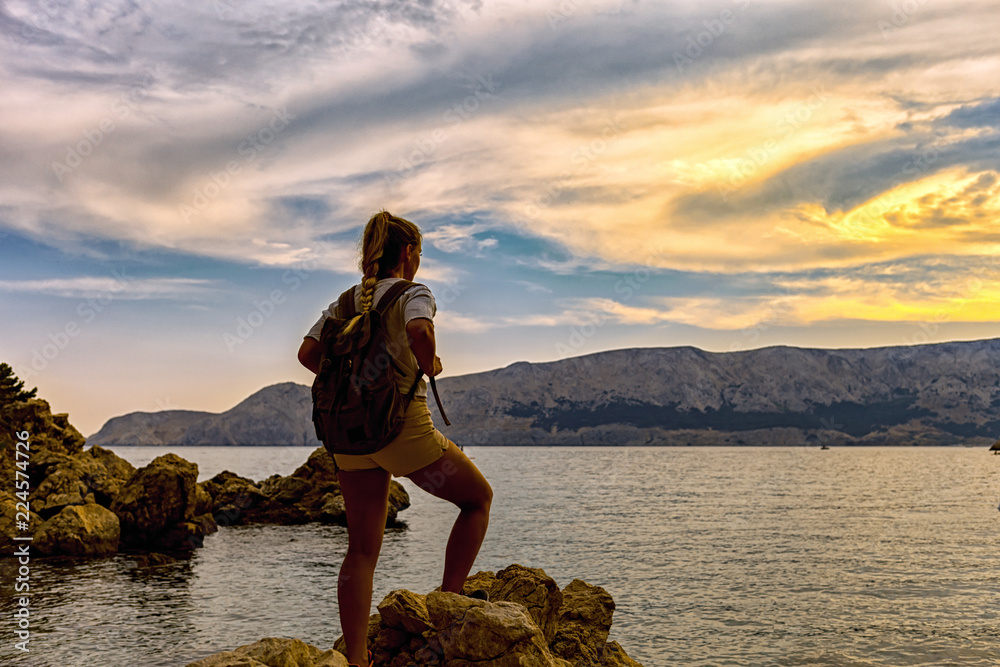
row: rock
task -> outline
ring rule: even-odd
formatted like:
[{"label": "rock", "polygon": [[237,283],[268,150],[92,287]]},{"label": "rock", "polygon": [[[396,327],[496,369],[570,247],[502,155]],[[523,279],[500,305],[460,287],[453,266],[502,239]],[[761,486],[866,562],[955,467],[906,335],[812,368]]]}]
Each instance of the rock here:
[{"label": "rock", "polygon": [[42,453],[42,460],[36,469],[40,473],[44,472],[44,477],[33,490],[31,496],[32,507],[44,518],[54,517],[64,506],[85,504],[89,495],[93,497],[92,501],[109,508],[120,489],[135,472],[133,466],[113,453],[102,448],[92,448],[73,457],[53,452]]},{"label": "rock", "polygon": [[214,502],[212,496],[206,489],[203,483],[196,483],[196,505],[195,514],[198,515],[213,512]]},{"label": "rock", "polygon": [[432,628],[424,596],[418,595],[406,590],[396,590],[389,593],[378,606],[378,611],[383,624],[388,627],[406,631],[412,634],[421,634]]},{"label": "rock", "polygon": [[332,491],[339,492],[339,482],[332,457],[324,447],[318,447],[311,453],[306,462],[293,472],[292,476],[306,480],[319,492],[323,494]]},{"label": "rock", "polygon": [[[378,613],[368,618],[368,646],[378,667],[577,667],[581,665],[597,665],[601,667],[642,667],[629,657],[617,642],[606,642],[614,606],[611,596],[603,589],[576,579],[562,591],[541,569],[512,565],[499,573],[481,572],[468,578],[462,590],[485,589],[523,599],[534,607],[538,616],[553,621],[555,640],[550,642],[528,607],[521,603],[505,600],[485,601],[449,592],[433,591],[423,596],[404,589],[393,590],[378,604]],[[243,663],[195,663],[187,667],[227,667]],[[334,651],[345,652],[346,646],[342,636],[334,643]],[[568,655],[559,655],[559,649],[564,649]]]},{"label": "rock", "polygon": [[0,409],[0,422],[6,423],[15,431],[27,431],[30,436],[29,440],[32,453],[32,457],[44,450],[72,456],[82,451],[85,440],[82,434],[69,423],[67,413],[52,414],[48,403],[41,399],[30,399],[30,400],[2,405]]},{"label": "rock", "polygon": [[179,522],[168,528],[156,540],[157,547],[168,551],[188,551],[204,546],[204,536],[216,532],[218,528],[213,516],[209,514],[205,514],[188,521]]},{"label": "rock", "polygon": [[246,511],[253,509],[257,504],[267,501],[267,496],[261,492],[257,485],[253,480],[239,476],[229,471],[223,471],[202,484],[203,488],[212,498],[213,514],[219,526],[236,525],[244,522]]},{"label": "rock", "polygon": [[[387,658],[385,654],[381,660],[375,651],[380,647],[387,646],[398,647],[409,641],[412,636],[404,631],[386,627],[382,625],[380,613],[370,614],[368,625],[368,645],[373,654],[376,664],[383,664]],[[334,643],[333,649],[346,655],[346,643],[341,635]],[[375,640],[379,637],[385,637],[384,642]],[[393,643],[398,637],[399,643]]]},{"label": "rock", "polygon": [[293,476],[272,475],[257,486],[264,497],[243,513],[242,523],[279,523],[285,525],[300,524],[318,519],[320,496],[314,493],[312,484],[306,480]]},{"label": "rock", "polygon": [[320,516],[320,520],[325,523],[337,524],[346,526],[346,511],[343,496],[338,493],[331,493],[323,495]]},{"label": "rock", "polygon": [[[298,524],[315,521],[346,525],[346,516],[332,457],[325,448],[319,447],[312,452],[307,460],[289,476],[273,475],[259,483],[226,471],[202,484],[212,498],[217,520],[223,525],[261,523]],[[398,513],[410,506],[410,499],[404,487],[395,480],[391,480],[386,526],[399,526]]]},{"label": "rock", "polygon": [[14,536],[33,536],[44,521],[37,513],[29,510],[28,529],[24,531],[18,527],[18,522],[24,522],[24,517],[17,514],[24,511],[24,505],[18,506],[20,499],[5,490],[0,490],[0,557],[8,557],[13,555],[17,545],[29,544],[27,541],[14,540]]},{"label": "rock", "polygon": [[398,519],[398,513],[406,509],[410,506],[410,500],[407,492],[403,486],[395,480],[390,480],[388,513],[387,518],[387,526],[392,526],[401,525]]},{"label": "rock", "polygon": [[490,600],[503,600],[523,605],[545,635],[547,644],[555,636],[558,611],[563,602],[563,595],[555,581],[541,569],[525,567],[514,563],[496,574],[496,581],[489,590]]},{"label": "rock", "polygon": [[44,479],[31,494],[31,505],[45,520],[57,514],[65,507],[71,505],[82,505],[86,502],[85,498],[91,493],[90,487],[82,478],[92,476],[96,469],[104,470],[101,466],[91,461],[83,462],[68,456],[66,461]]},{"label": "rock", "polygon": [[575,579],[563,589],[563,599],[558,618],[558,629],[551,643],[553,651],[573,664],[583,667],[597,667],[601,665],[602,655],[610,631],[615,604],[610,594],[604,589],[598,586],[592,586],[579,579]]},{"label": "rock", "polygon": [[601,663],[602,667],[642,667],[642,665],[627,655],[624,650],[618,643],[613,641],[606,644],[603,650]]},{"label": "rock", "polygon": [[[136,472],[136,468],[129,462],[111,451],[97,445],[93,445],[76,458],[89,458],[102,466],[106,472],[104,476],[100,476],[89,481],[97,496],[99,503],[108,507],[111,501]],[[108,498],[107,504],[101,501],[102,495]]]},{"label": "rock", "polygon": [[426,606],[434,631],[423,633],[423,644],[409,652],[419,664],[432,664],[439,662],[450,665],[470,665],[474,663],[483,667],[500,667],[524,665],[561,666],[569,664],[553,656],[548,647],[544,634],[523,605],[503,601],[492,603],[457,594],[434,591],[426,595]]},{"label": "rock", "polygon": [[467,595],[479,590],[484,590],[490,593],[491,599],[497,600],[492,591],[497,584],[497,578],[494,573],[486,571],[481,571],[468,577],[463,587],[462,592]]},{"label": "rock", "polygon": [[72,462],[74,458],[69,455],[59,452],[44,449],[40,451],[32,451],[29,463],[29,474],[31,481],[31,488],[36,489],[51,474],[62,465]]},{"label": "rock", "polygon": [[274,475],[260,483],[260,490],[272,500],[284,504],[298,503],[313,488],[313,484],[307,480],[294,476],[283,477],[278,475]]},{"label": "rock", "polygon": [[116,514],[96,503],[82,505],[72,505],[64,507],[60,512],[42,524],[35,533],[32,545],[44,555],[99,556],[116,554],[120,536],[119,520]]},{"label": "rock", "polygon": [[[196,492],[197,466],[172,453],[160,456],[136,472],[114,500],[110,509],[119,517],[121,524],[121,540],[124,545],[146,549],[156,549],[159,539],[178,524],[193,520],[196,503]],[[168,537],[172,544],[176,541],[177,532],[187,532],[186,527],[178,527]]]},{"label": "rock", "polygon": [[253,644],[243,646],[231,651],[218,653],[189,664],[185,667],[347,667],[347,660],[342,654],[334,650],[323,651],[298,639],[282,638],[264,638]]}]

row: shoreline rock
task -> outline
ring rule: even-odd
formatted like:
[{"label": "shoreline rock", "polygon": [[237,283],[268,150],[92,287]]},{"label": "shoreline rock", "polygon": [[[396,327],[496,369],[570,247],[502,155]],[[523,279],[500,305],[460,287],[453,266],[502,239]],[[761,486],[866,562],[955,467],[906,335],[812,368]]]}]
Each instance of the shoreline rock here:
[{"label": "shoreline rock", "polygon": [[[319,446],[290,476],[272,475],[260,483],[225,470],[209,480],[198,484],[198,465],[168,452],[138,470],[128,461],[98,444],[84,450],[85,438],[69,423],[67,414],[52,414],[48,403],[40,398],[0,405],[0,457],[11,470],[20,469],[28,474],[28,490],[0,489],[0,557],[14,554],[14,535],[31,533],[35,552],[41,557],[100,557],[123,553],[162,553],[179,556],[204,546],[204,537],[217,531],[219,526],[259,523],[298,524],[313,522],[346,525],[344,505],[331,454]],[[399,482],[391,480],[387,527],[406,527],[397,514],[410,506],[408,494]],[[18,458],[11,433],[24,429],[30,434],[30,458]],[[20,530],[17,514],[28,504],[29,531]]]},{"label": "shoreline rock", "polygon": [[[606,589],[575,579],[562,590],[540,569],[514,564],[497,573],[479,572],[467,579],[463,594],[483,587],[490,593],[490,601],[437,590],[421,595],[401,588],[388,593],[369,620],[368,642],[376,667],[440,666],[476,667],[642,667],[616,642],[607,642],[615,603]],[[265,638],[256,643],[210,655],[185,667],[347,667],[342,636],[328,652],[291,638]]]}]

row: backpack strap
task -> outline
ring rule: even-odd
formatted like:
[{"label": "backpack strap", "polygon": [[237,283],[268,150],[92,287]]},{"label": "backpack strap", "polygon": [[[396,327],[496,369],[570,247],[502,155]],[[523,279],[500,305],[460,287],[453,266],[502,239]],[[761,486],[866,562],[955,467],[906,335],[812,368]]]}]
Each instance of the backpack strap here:
[{"label": "backpack strap", "polygon": [[389,287],[385,294],[381,298],[375,308],[383,318],[385,314],[404,292],[411,287],[420,284],[403,279],[401,279]]},{"label": "backpack strap", "polygon": [[341,319],[350,319],[356,315],[355,299],[354,294],[357,286],[353,286],[341,294],[338,303],[338,312]]},{"label": "backpack strap", "polygon": [[[376,308],[381,318],[388,310],[406,290],[413,286],[421,284],[402,279],[392,285],[382,297],[376,306]],[[439,397],[434,378],[430,377],[430,382],[439,411],[446,425],[451,425],[445,414],[443,407]],[[418,368],[417,374],[414,382],[405,398],[405,404],[409,404],[412,400],[414,396],[420,380],[423,375],[423,371]]]}]

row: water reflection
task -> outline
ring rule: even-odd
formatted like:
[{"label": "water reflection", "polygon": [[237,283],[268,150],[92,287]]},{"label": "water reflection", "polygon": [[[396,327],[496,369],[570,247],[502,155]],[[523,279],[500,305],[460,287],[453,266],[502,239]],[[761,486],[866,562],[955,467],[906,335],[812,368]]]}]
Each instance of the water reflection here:
[{"label": "water reflection", "polygon": [[[1000,555],[996,548],[998,459],[966,449],[813,449],[475,448],[473,455],[495,490],[490,530],[475,569],[497,570],[515,562],[545,569],[563,587],[576,577],[607,588],[617,603],[611,637],[645,665],[1000,665],[998,605],[1000,601]],[[239,526],[222,528],[189,558],[147,568],[128,555],[87,561],[32,559],[32,641],[28,660],[18,659],[7,640],[0,647],[0,664],[173,667],[268,636],[295,636],[326,650],[338,636],[336,577],[346,545],[345,528],[310,524],[298,526]],[[414,505],[404,513],[408,529],[387,531],[376,575],[374,603],[395,587],[425,592],[440,584],[445,543],[457,510],[404,481]],[[239,458],[246,476],[259,480],[273,473],[289,474],[311,451],[306,447],[276,468],[276,457],[260,448],[177,453],[199,463],[206,479]],[[16,561],[0,560],[1,612],[8,619],[15,608]]]}]

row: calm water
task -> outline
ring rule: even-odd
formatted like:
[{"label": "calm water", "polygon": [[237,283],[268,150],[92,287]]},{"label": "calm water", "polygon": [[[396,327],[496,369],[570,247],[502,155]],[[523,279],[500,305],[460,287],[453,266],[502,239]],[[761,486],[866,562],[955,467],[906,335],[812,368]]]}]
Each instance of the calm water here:
[{"label": "calm water", "polygon": [[[617,603],[611,637],[647,667],[674,665],[1000,665],[999,459],[978,448],[870,448],[821,450],[792,448],[466,448],[494,486],[495,498],[490,530],[475,569],[498,570],[514,562],[542,568],[563,587],[576,577],[608,589]],[[157,568],[137,569],[123,556],[73,564],[32,561],[33,637],[27,657],[12,652],[11,560],[0,564],[3,590],[0,664],[50,666],[176,666],[268,636],[295,636],[326,650],[339,635],[335,582],[347,539],[343,527],[308,525],[223,527],[189,560]],[[376,578],[375,604],[394,587],[426,592],[438,586],[445,541],[456,511],[404,480],[414,505],[402,514],[409,528],[387,532]],[[306,458],[310,448],[175,448],[169,450],[198,463],[202,481],[225,469],[259,480],[273,473],[289,474]],[[138,467],[163,451],[146,447],[115,450]]]}]

